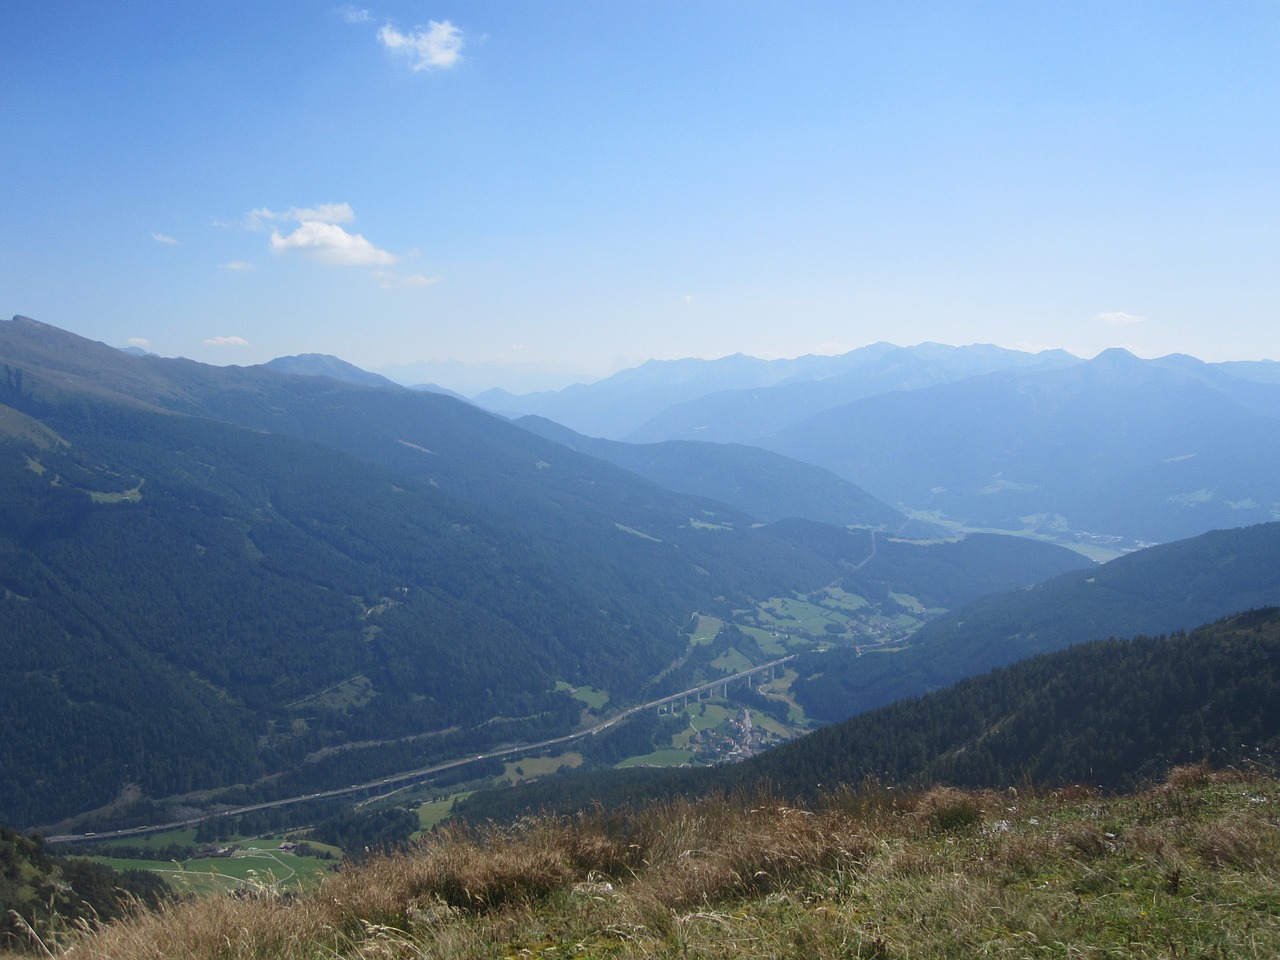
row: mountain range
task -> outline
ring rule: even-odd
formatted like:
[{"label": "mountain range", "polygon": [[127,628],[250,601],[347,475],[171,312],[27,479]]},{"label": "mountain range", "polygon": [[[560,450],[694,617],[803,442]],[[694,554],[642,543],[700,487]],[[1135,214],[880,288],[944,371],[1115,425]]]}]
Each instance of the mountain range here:
[{"label": "mountain range", "polygon": [[839,356],[808,356],[768,361],[739,354],[715,360],[652,360],[597,382],[520,396],[496,389],[474,395],[476,404],[509,415],[540,415],[588,435],[640,443],[674,439],[750,442],[772,434],[819,411],[875,393],[919,388],[1004,369],[1071,364],[1077,359],[1061,350],[1035,355],[984,345],[956,348],[932,343],[904,349],[882,341]]},{"label": "mountain range", "polygon": [[692,440],[755,445],[825,469],[915,518],[962,528],[995,529],[1120,549],[1197,535],[1211,529],[1269,521],[1280,516],[1280,385],[1274,361],[1208,364],[1182,354],[1144,361],[1118,348],[1084,361],[1058,350],[1032,354],[989,346],[949,347],[932,343],[906,348],[877,344],[837,357],[765,362],[738,357],[714,361],[653,362],[596,383],[522,398],[485,393],[475,401],[506,413],[545,416],[579,432],[639,444]]},{"label": "mountain range", "polygon": [[[817,720],[834,721],[1034,654],[1089,640],[1184,629],[1251,607],[1280,604],[1280,523],[1200,533],[1199,523],[1267,516],[1274,502],[1276,389],[1263,367],[1225,368],[1183,358],[1148,363],[1116,351],[1082,363],[1062,354],[1009,356],[993,348],[868,349],[858,362],[917,387],[870,394],[797,423],[763,447],[682,439],[639,444],[589,437],[537,416],[514,422],[452,396],[394,386],[333,358],[302,355],[257,367],[218,367],[120,351],[21,316],[0,326],[0,665],[0,822],[48,825],[98,810],[100,822],[137,823],[224,803],[291,797],[571,732],[583,722],[576,687],[599,691],[615,711],[787,654],[790,706]],[[990,534],[938,537],[959,512],[994,529],[1022,524],[1041,504],[1056,517],[1109,517],[1117,536],[1165,538],[1182,529],[1197,535],[1097,564],[1043,540]],[[740,357],[711,377],[694,362],[678,367],[691,395],[734,369],[802,393],[803,374],[849,358],[813,358],[778,367]],[[866,491],[876,486],[935,501],[910,518]],[[992,470],[1020,470],[984,492],[971,489]],[[1209,494],[1179,497],[1193,479]]]},{"label": "mountain range", "polygon": [[771,522],[715,500],[679,493],[447,396],[259,367],[215,368],[184,360],[130,355],[24,317],[0,324],[0,469],[5,475],[0,507],[0,683],[6,708],[0,720],[0,821],[43,825],[113,803],[122,817],[155,817],[155,803],[208,804],[211,790],[234,788],[242,801],[288,796],[421,766],[496,744],[566,733],[578,722],[581,706],[565,689],[590,684],[622,705],[670,691],[691,648],[687,625],[694,610],[730,618],[773,597],[808,594],[857,573],[865,590],[885,599],[919,594],[932,609],[957,604],[994,589],[1026,585],[1087,563],[1074,552],[1015,538],[973,538],[951,545],[880,544],[869,533],[802,520]]}]

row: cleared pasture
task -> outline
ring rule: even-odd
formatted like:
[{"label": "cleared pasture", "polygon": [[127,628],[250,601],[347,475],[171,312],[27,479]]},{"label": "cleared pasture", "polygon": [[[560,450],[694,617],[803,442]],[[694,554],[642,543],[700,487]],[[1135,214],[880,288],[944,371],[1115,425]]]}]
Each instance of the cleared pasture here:
[{"label": "cleared pasture", "polygon": [[693,762],[694,754],[688,750],[672,748],[663,748],[641,756],[631,757],[617,764],[618,769],[639,766],[670,767],[680,766]]}]

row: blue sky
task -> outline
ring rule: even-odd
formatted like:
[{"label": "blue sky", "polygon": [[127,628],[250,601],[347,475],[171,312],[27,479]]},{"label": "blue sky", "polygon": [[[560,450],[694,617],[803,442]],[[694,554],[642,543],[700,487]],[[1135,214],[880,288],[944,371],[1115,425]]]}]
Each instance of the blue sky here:
[{"label": "blue sky", "polygon": [[1064,348],[1085,357],[1116,344],[1148,357],[1183,351],[1210,360],[1280,357],[1280,2],[775,2],[519,0],[338,5],[319,2],[6,2],[0,6],[0,312],[25,314],[106,342],[216,363],[255,363],[286,353],[329,352],[373,370],[422,361],[482,364],[494,383],[528,388],[532,372],[582,380],[654,357],[839,353],[876,340]]}]

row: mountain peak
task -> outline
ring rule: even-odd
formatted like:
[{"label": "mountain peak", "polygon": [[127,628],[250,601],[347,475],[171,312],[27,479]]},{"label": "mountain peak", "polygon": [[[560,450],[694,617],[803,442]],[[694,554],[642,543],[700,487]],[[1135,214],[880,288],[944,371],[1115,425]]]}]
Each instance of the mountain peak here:
[{"label": "mountain peak", "polygon": [[335,356],[315,353],[307,353],[298,355],[278,357],[265,363],[263,367],[282,373],[307,376],[321,376],[345,382],[367,386],[403,388],[392,381],[380,375],[369,372]]},{"label": "mountain peak", "polygon": [[1104,350],[1095,356],[1091,362],[1095,364],[1106,365],[1117,365],[1121,364],[1130,365],[1143,363],[1141,359],[1127,349],[1120,347],[1112,347]]}]

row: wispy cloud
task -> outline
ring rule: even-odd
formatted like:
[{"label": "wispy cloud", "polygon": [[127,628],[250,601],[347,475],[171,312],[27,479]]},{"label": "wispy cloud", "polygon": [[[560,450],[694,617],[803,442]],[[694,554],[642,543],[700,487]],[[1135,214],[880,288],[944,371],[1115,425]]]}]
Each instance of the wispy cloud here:
[{"label": "wispy cloud", "polygon": [[424,287],[433,285],[440,282],[440,278],[430,278],[420,274],[412,274],[402,278],[402,285],[409,287]]},{"label": "wispy cloud", "polygon": [[387,49],[411,59],[411,69],[417,72],[427,70],[453,68],[462,58],[464,35],[460,29],[447,20],[441,22],[429,21],[426,28],[418,27],[408,33],[403,33],[388,22],[377,32],[378,39]]},{"label": "wispy cloud", "polygon": [[127,340],[127,343],[132,346],[140,348],[149,348],[151,344],[147,338],[139,337],[132,337]]},{"label": "wispy cloud", "polygon": [[360,234],[351,234],[337,224],[305,219],[291,234],[284,235],[273,229],[269,244],[273,252],[282,253],[293,251],[300,251],[328,264],[348,266],[390,265],[399,259],[393,254],[377,247]]},{"label": "wispy cloud", "polygon": [[440,277],[428,277],[422,274],[400,275],[390,271],[377,271],[375,275],[379,281],[381,287],[385,290],[401,288],[423,288],[434,285],[440,282]]},{"label": "wispy cloud", "polygon": [[219,336],[210,338],[204,341],[205,345],[220,347],[244,347],[249,346],[249,341],[239,336]]},{"label": "wispy cloud", "polygon": [[155,241],[164,244],[179,244],[178,240],[171,236],[163,233],[153,232],[152,236]]},{"label": "wispy cloud", "polygon": [[349,222],[355,218],[355,214],[348,202],[323,204],[306,208],[292,207],[284,211],[273,211],[267,208],[258,208],[250,211],[246,217],[246,225],[252,229],[262,229],[268,222],[313,221],[328,223],[338,223]]},{"label": "wispy cloud", "polygon": [[1115,312],[1104,312],[1095,314],[1094,319],[1114,325],[1130,325],[1146,321],[1146,316],[1135,315],[1120,311]]},{"label": "wispy cloud", "polygon": [[256,269],[254,265],[248,262],[239,260],[233,260],[223,265],[223,269],[240,272],[250,272]]},{"label": "wispy cloud", "polygon": [[353,24],[359,24],[371,22],[373,17],[370,11],[348,4],[339,8],[338,13],[346,22]]}]

